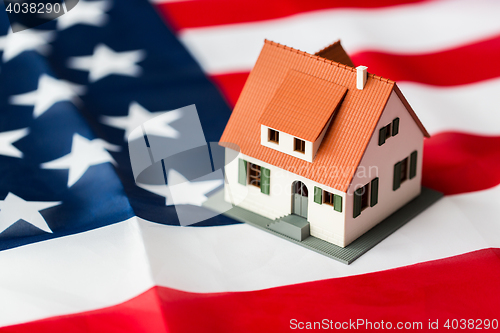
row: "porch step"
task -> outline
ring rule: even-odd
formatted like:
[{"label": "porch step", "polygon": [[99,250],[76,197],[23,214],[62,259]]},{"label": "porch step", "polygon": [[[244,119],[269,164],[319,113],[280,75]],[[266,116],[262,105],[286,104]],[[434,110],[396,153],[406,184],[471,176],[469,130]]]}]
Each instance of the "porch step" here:
[{"label": "porch step", "polygon": [[268,228],[279,233],[296,240],[301,241],[305,239],[310,236],[310,225],[305,218],[294,214],[291,214],[284,217],[275,220],[267,225]]}]

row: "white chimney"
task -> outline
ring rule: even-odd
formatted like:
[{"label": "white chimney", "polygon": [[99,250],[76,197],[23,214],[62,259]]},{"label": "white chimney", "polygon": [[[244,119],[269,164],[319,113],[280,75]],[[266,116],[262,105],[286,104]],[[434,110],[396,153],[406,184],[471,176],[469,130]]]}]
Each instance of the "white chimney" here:
[{"label": "white chimney", "polygon": [[364,87],[366,83],[367,77],[367,67],[365,66],[358,66],[357,68],[356,66],[357,74],[357,89],[362,90],[363,90]]}]

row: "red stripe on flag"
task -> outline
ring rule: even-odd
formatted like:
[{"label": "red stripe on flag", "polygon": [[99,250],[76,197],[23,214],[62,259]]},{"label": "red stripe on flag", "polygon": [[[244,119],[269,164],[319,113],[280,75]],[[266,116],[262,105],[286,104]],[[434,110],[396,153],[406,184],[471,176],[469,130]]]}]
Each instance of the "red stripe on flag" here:
[{"label": "red stripe on flag", "polygon": [[0,328],[0,332],[4,333],[9,332],[52,333],[107,332],[105,333],[124,332],[169,332],[166,327],[159,299],[157,294],[153,288],[137,297],[118,305],[102,309],[64,316],[59,316],[18,325]]},{"label": "red stripe on flag", "polygon": [[483,190],[496,186],[500,184],[500,137],[481,136],[454,132],[446,132],[437,134],[424,141],[423,180],[423,185],[436,189],[448,195]]},{"label": "red stripe on flag", "polygon": [[191,28],[267,20],[273,19],[316,10],[335,8],[377,8],[429,1],[427,0],[381,0],[377,1],[367,0],[353,0],[347,3],[343,0],[278,0],[274,1],[260,0],[244,0],[240,1],[226,0],[218,0],[204,1],[201,0],[197,1],[185,1],[160,3],[157,6],[163,17],[170,23],[175,30],[180,30],[186,28]]},{"label": "red stripe on flag", "polygon": [[397,81],[409,81],[438,86],[454,86],[472,83],[500,77],[500,66],[495,65],[500,57],[500,35],[490,39],[441,52],[416,55],[408,55],[394,54],[371,51],[361,52],[353,55],[352,59],[355,64],[368,66],[370,72]]},{"label": "red stripe on flag", "polygon": [[231,73],[227,74],[215,75],[211,76],[211,78],[221,91],[225,97],[231,107],[234,107],[237,101],[247,79],[250,72],[242,72],[240,73]]},{"label": "red stripe on flag", "polygon": [[[368,66],[371,73],[397,81],[409,81],[438,86],[455,86],[473,83],[500,77],[500,66],[488,66],[483,64],[495,64],[500,57],[500,35],[483,41],[440,52],[416,55],[402,55],[370,51],[353,54],[352,59],[355,64]],[[238,72],[211,76],[232,106],[234,106],[248,76],[248,72]],[[482,66],[464,63],[464,59],[481,59]]]},{"label": "red stripe on flag", "polygon": [[[21,333],[25,332],[56,333],[101,332],[105,333],[126,332],[229,332],[290,332],[290,320],[307,321],[321,321],[325,319],[340,323],[360,319],[373,323],[391,322],[394,329],[398,322],[422,322],[422,329],[417,331],[428,331],[429,320],[439,322],[439,331],[450,331],[443,327],[447,319],[498,319],[500,304],[500,285],[493,277],[500,277],[500,249],[485,249],[463,255],[375,273],[320,281],[250,292],[199,294],[184,292],[162,287],[156,287],[131,300],[116,306],[89,312],[47,319],[19,325],[1,328],[2,332]],[[364,331],[373,331],[365,327],[358,327]]]}]

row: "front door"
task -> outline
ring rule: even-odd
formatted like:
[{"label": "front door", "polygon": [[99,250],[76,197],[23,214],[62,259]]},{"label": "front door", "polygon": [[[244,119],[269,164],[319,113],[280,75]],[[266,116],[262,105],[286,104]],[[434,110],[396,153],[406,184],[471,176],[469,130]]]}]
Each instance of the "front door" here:
[{"label": "front door", "polygon": [[308,205],[308,191],[306,186],[300,181],[295,181],[292,186],[292,213],[298,215],[307,219]]}]

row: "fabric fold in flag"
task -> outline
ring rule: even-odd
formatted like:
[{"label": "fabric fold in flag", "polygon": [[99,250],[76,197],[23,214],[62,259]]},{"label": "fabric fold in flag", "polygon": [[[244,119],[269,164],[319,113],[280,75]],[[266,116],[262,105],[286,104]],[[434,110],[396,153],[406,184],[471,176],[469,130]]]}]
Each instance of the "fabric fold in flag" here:
[{"label": "fabric fold in flag", "polygon": [[[487,1],[422,1],[418,0],[342,1],[201,1],[80,0],[69,12],[52,21],[14,34],[5,14],[0,19],[0,332],[221,332],[290,331],[292,318],[302,322],[320,319],[422,322],[425,331],[429,321],[459,318],[498,318],[500,291],[494,281],[499,275],[500,225],[498,221],[500,190],[498,144],[500,118],[498,92],[500,81],[494,60],[499,59],[500,4]],[[206,210],[202,203],[224,184],[224,150],[218,143],[265,38],[312,54],[339,39],[356,66],[368,66],[370,73],[395,80],[432,136],[424,142],[423,185],[445,192],[445,197],[348,266],[247,225]],[[147,175],[133,176],[137,164],[141,170],[149,168],[164,183],[155,185]],[[179,110],[196,105],[197,124],[193,126]],[[130,160],[129,137],[142,149],[137,160]],[[193,212],[204,218],[184,223],[182,216]],[[26,26],[22,15],[17,16],[18,23]]]}]

